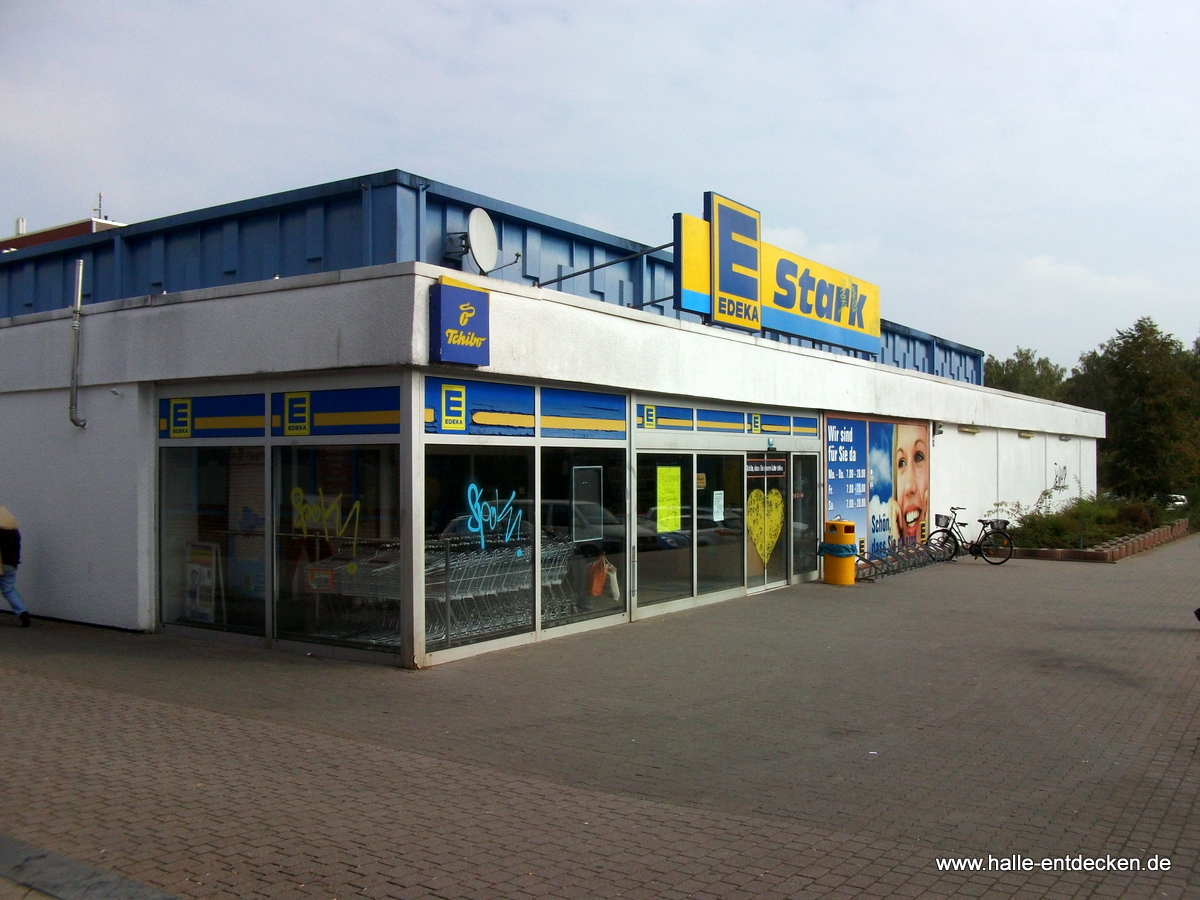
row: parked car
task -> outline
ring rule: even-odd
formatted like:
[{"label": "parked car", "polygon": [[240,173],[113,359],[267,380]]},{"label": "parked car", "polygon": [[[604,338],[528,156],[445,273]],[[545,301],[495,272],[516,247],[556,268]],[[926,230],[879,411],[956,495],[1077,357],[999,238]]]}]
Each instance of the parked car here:
[{"label": "parked car", "polygon": [[701,507],[697,510],[696,533],[696,546],[710,546],[720,544],[741,542],[744,530],[744,525],[741,509],[725,509],[722,520],[718,521],[713,519],[713,510],[709,507]]},{"label": "parked car", "polygon": [[[639,551],[679,549],[690,547],[691,539],[688,531],[682,530],[658,531],[658,507],[653,507],[648,510],[646,515],[637,517],[637,544]],[[691,507],[682,507],[681,512],[681,519],[686,522],[690,519]]]},{"label": "parked car", "polygon": [[625,549],[625,527],[623,522],[609,510],[597,503],[588,501],[546,500],[541,504],[542,528],[544,533],[557,539],[573,541],[577,545],[579,554],[586,557],[597,556],[601,548],[608,555],[623,553]]}]

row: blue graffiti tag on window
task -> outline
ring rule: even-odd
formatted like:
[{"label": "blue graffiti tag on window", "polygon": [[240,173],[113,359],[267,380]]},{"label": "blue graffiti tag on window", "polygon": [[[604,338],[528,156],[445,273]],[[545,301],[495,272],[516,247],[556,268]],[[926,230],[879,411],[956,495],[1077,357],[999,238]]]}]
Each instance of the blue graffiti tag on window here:
[{"label": "blue graffiti tag on window", "polygon": [[519,537],[523,511],[513,508],[516,492],[512,492],[502,506],[497,491],[493,502],[482,500],[482,490],[477,484],[468,484],[467,499],[470,514],[467,523],[468,531],[479,536],[481,549],[486,547],[485,535],[490,532],[497,532],[503,527],[505,543],[509,541],[515,536]]}]

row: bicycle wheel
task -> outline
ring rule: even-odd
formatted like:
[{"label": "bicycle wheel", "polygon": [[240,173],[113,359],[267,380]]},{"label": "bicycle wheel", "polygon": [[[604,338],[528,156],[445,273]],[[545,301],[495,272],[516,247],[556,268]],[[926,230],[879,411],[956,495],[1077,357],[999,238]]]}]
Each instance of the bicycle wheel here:
[{"label": "bicycle wheel", "polygon": [[952,560],[958,555],[959,547],[957,538],[953,532],[947,529],[939,529],[932,533],[927,542],[927,548],[934,561],[943,562]]},{"label": "bicycle wheel", "polygon": [[980,550],[984,560],[990,564],[999,565],[1009,560],[1013,553],[1013,542],[1011,536],[1004,531],[994,530],[984,534],[980,540]]}]

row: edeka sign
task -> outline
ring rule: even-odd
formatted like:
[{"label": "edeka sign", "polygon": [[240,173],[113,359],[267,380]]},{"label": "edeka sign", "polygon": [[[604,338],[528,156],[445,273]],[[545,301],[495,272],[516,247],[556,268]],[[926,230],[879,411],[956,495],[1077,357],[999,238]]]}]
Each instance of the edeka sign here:
[{"label": "edeka sign", "polygon": [[444,278],[430,288],[430,358],[432,362],[455,363],[474,366],[487,366],[490,362],[489,296],[487,291],[475,289]]},{"label": "edeka sign", "polygon": [[761,241],[760,221],[758,212],[710,192],[705,194],[705,220],[679,213],[674,218],[676,260],[675,307],[709,316],[712,322],[755,331],[763,328],[875,354],[880,350],[879,291],[876,286]]},{"label": "edeka sign", "polygon": [[714,322],[754,331],[761,330],[760,275],[760,218],[758,212],[708,191],[704,197],[705,217],[710,227],[710,251],[712,310],[711,315]]}]

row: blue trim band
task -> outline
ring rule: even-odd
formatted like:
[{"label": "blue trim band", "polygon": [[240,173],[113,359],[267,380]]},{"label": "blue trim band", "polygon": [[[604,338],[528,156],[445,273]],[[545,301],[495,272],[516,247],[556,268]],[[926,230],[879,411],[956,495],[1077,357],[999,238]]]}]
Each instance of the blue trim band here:
[{"label": "blue trim band", "polygon": [[822,342],[876,354],[880,353],[880,338],[811,318],[784,312],[771,307],[762,306],[762,324],[763,328]]},{"label": "blue trim band", "polygon": [[857,556],[856,544],[829,544],[821,541],[818,554],[833,557],[850,557]]}]

